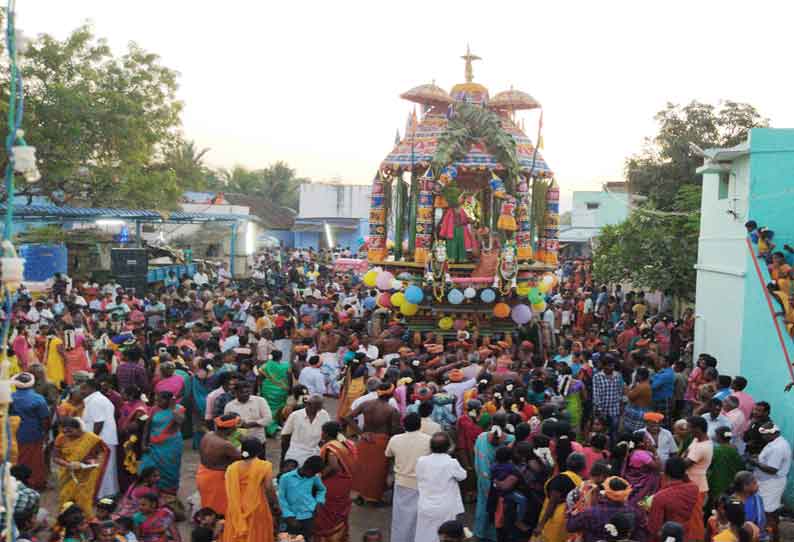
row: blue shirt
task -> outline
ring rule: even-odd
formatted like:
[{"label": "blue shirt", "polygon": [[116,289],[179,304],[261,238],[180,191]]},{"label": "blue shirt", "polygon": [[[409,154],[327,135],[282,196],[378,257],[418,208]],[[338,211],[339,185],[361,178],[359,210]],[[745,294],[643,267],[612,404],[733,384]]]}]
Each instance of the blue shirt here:
[{"label": "blue shirt", "polygon": [[654,401],[665,400],[672,398],[674,390],[675,375],[673,369],[668,367],[656,373],[651,379],[652,396]]},{"label": "blue shirt", "polygon": [[295,517],[298,521],[312,518],[317,505],[325,503],[326,489],[319,476],[304,477],[299,474],[299,468],[282,475],[278,483],[278,496],[283,518]]},{"label": "blue shirt", "polygon": [[713,395],[713,399],[719,399],[720,401],[724,401],[727,397],[731,395],[732,391],[730,388],[724,388],[717,390],[717,392]]},{"label": "blue shirt", "polygon": [[15,415],[20,416],[21,422],[17,434],[16,432],[18,444],[28,444],[42,441],[45,435],[44,426],[50,415],[46,400],[32,389],[20,389],[12,394],[11,415]]}]

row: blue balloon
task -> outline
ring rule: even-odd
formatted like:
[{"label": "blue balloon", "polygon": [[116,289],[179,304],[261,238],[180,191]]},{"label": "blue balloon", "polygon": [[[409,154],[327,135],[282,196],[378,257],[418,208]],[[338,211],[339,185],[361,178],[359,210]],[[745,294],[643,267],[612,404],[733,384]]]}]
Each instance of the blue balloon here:
[{"label": "blue balloon", "polygon": [[487,288],[480,293],[480,297],[483,302],[487,303],[491,303],[495,300],[496,296],[495,292],[491,289]]},{"label": "blue balloon", "polygon": [[464,294],[458,289],[452,289],[448,294],[447,298],[450,303],[456,305],[462,303],[464,299]]},{"label": "blue balloon", "polygon": [[405,300],[409,303],[416,305],[420,304],[422,302],[424,295],[422,289],[414,285],[412,285],[405,289],[404,296]]}]

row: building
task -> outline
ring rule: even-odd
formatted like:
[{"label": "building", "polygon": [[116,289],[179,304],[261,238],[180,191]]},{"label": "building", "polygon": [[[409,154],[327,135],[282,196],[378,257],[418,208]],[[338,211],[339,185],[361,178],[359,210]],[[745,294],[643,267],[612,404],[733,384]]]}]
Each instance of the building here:
[{"label": "building", "polygon": [[308,183],[300,186],[299,212],[293,225],[294,239],[294,246],[300,248],[320,248],[338,245],[355,250],[369,233],[368,227],[371,185],[363,185],[343,184],[337,181]]},{"label": "building", "polygon": [[561,226],[559,237],[562,258],[585,257],[591,257],[591,242],[599,233],[603,226],[620,223],[624,221],[629,215],[631,198],[626,189],[626,183],[620,182],[606,183],[603,191],[573,191],[573,207],[571,213],[571,224],[567,226]]},{"label": "building", "polygon": [[[717,358],[719,372],[730,375],[742,375],[749,380],[748,392],[757,399],[762,398],[771,404],[773,418],[789,442],[794,442],[794,408],[791,397],[784,394],[783,387],[794,378],[791,362],[794,344],[786,329],[779,304],[768,292],[767,285],[771,280],[765,262],[757,257],[757,247],[749,240],[744,225],[748,219],[775,231],[774,242],[780,250],[784,244],[794,244],[794,153],[794,129],[776,129],[760,128],[751,130],[747,141],[732,148],[705,150],[705,164],[697,171],[703,175],[700,234],[697,266],[696,313],[694,354],[709,353]],[[790,483],[787,495],[789,504],[794,500],[794,486]]]}]

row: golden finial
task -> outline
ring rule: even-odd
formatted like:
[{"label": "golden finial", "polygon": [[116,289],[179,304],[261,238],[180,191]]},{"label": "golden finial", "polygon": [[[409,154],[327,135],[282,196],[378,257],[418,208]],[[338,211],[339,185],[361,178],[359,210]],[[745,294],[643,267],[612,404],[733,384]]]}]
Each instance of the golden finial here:
[{"label": "golden finial", "polygon": [[481,60],[481,57],[471,54],[469,44],[467,44],[467,48],[466,55],[460,57],[465,60],[465,79],[467,83],[472,83],[473,79],[472,60]]}]

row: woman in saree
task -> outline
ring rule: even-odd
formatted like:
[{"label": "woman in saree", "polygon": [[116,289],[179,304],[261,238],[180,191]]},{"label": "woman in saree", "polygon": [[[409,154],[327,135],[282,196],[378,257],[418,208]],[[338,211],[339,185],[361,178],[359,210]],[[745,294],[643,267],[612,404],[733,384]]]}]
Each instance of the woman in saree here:
[{"label": "woman in saree", "polygon": [[573,490],[582,486],[583,480],[581,475],[586,467],[586,460],[583,454],[573,453],[566,458],[566,470],[548,480],[544,488],[545,499],[538,523],[533,533],[534,537],[539,537],[544,542],[566,542],[569,534],[566,528],[566,496]]},{"label": "woman in saree", "polygon": [[53,463],[58,467],[59,509],[70,501],[76,503],[90,518],[93,511],[93,505],[105,471],[109,454],[109,450],[99,437],[93,433],[83,431],[80,421],[74,418],[63,418],[60,422],[61,433],[56,439],[54,445]]},{"label": "woman in saree", "polygon": [[504,431],[507,424],[507,418],[505,414],[500,412],[495,414],[492,419],[493,425],[488,432],[480,434],[475,441],[474,452],[474,467],[477,478],[477,498],[475,514],[474,533],[480,540],[497,541],[497,535],[495,526],[490,520],[488,510],[488,498],[491,486],[491,468],[494,462],[497,447],[511,445],[515,438]]},{"label": "woman in saree", "polygon": [[357,353],[347,352],[343,358],[345,365],[342,370],[344,376],[342,385],[340,389],[340,394],[337,413],[337,418],[341,420],[351,412],[352,403],[367,392],[365,381],[368,375],[368,370],[366,364],[366,355],[362,352]]},{"label": "woman in saree", "polygon": [[752,472],[746,471],[740,471],[735,475],[732,489],[733,491],[733,498],[744,503],[745,517],[746,521],[750,522],[756,525],[760,531],[761,536],[761,540],[767,540],[769,537],[766,527],[766,515],[764,509],[764,504],[762,499],[758,492],[758,483]]},{"label": "woman in saree", "polygon": [[119,464],[119,479],[120,489],[122,494],[135,479],[141,454],[142,432],[149,415],[149,408],[143,400],[144,396],[139,388],[134,385],[124,390],[124,402],[119,412],[118,433],[122,451],[122,460]]},{"label": "woman in saree", "polygon": [[352,489],[353,473],[353,468],[357,458],[356,447],[342,435],[341,428],[338,422],[332,421],[325,423],[322,428],[322,444],[320,454],[324,461],[326,466],[322,474],[322,480],[327,490],[325,503],[318,507],[314,519],[314,531],[313,536],[314,542],[347,542],[349,538],[349,516],[351,509],[350,493]]},{"label": "woman in saree", "polygon": [[180,428],[185,416],[185,408],[177,404],[173,394],[169,392],[159,392],[157,399],[157,403],[146,423],[142,448],[143,452],[139,467],[139,473],[148,467],[156,467],[160,472],[160,478],[158,486],[162,492],[175,495],[179,489],[180,473],[183,445]]},{"label": "woman in saree", "polygon": [[567,364],[559,363],[560,375],[558,382],[558,394],[564,398],[566,406],[565,409],[570,417],[570,424],[576,433],[581,432],[581,424],[583,408],[583,401],[587,392],[584,383],[572,375],[572,370]]},{"label": "woman in saree", "polygon": [[178,403],[182,402],[185,383],[183,375],[176,374],[176,365],[170,361],[163,361],[159,366],[159,370],[161,377],[155,384],[154,389],[155,393],[168,392],[172,394]]},{"label": "woman in saree", "polygon": [[176,525],[174,514],[170,509],[161,505],[160,500],[157,494],[150,493],[141,497],[139,504],[139,511],[133,515],[133,522],[137,539],[142,542],[180,542],[181,538]]},{"label": "woman in saree", "polygon": [[118,516],[131,517],[140,507],[140,499],[145,495],[153,493],[159,495],[158,483],[160,478],[160,473],[158,469],[154,467],[148,467],[142,471],[135,481],[128,487],[119,503]]},{"label": "woman in saree", "polygon": [[644,433],[639,432],[632,435],[631,439],[625,442],[629,450],[624,463],[622,477],[631,484],[632,490],[628,502],[632,504],[636,504],[643,499],[654,494],[659,489],[660,483],[661,460],[649,449]]},{"label": "woman in saree", "polygon": [[290,363],[283,360],[282,352],[278,350],[273,350],[268,361],[258,369],[258,373],[261,378],[260,394],[267,402],[273,415],[273,420],[269,426],[265,428],[267,435],[272,437],[280,428],[280,424],[284,422],[283,412],[291,386]]},{"label": "woman in saree", "polygon": [[209,373],[206,367],[211,367],[208,361],[203,359],[198,359],[196,363],[198,368],[191,377],[191,382],[190,389],[192,401],[191,400],[192,427],[193,431],[192,440],[192,448],[198,451],[203,435],[207,432],[206,417],[207,397],[210,391],[209,378]]},{"label": "woman in saree", "polygon": [[248,438],[242,442],[242,460],[236,461],[227,468],[225,479],[228,504],[222,538],[222,542],[273,542],[273,513],[280,514],[278,501],[272,481],[273,471],[271,463],[263,459],[265,455],[264,445],[256,439]]},{"label": "woman in saree", "polygon": [[706,510],[715,509],[719,496],[727,493],[733,485],[736,474],[745,468],[745,461],[732,443],[732,433],[729,427],[722,427],[716,428],[713,443],[713,452],[712,461],[708,468],[707,479],[709,490]]}]

